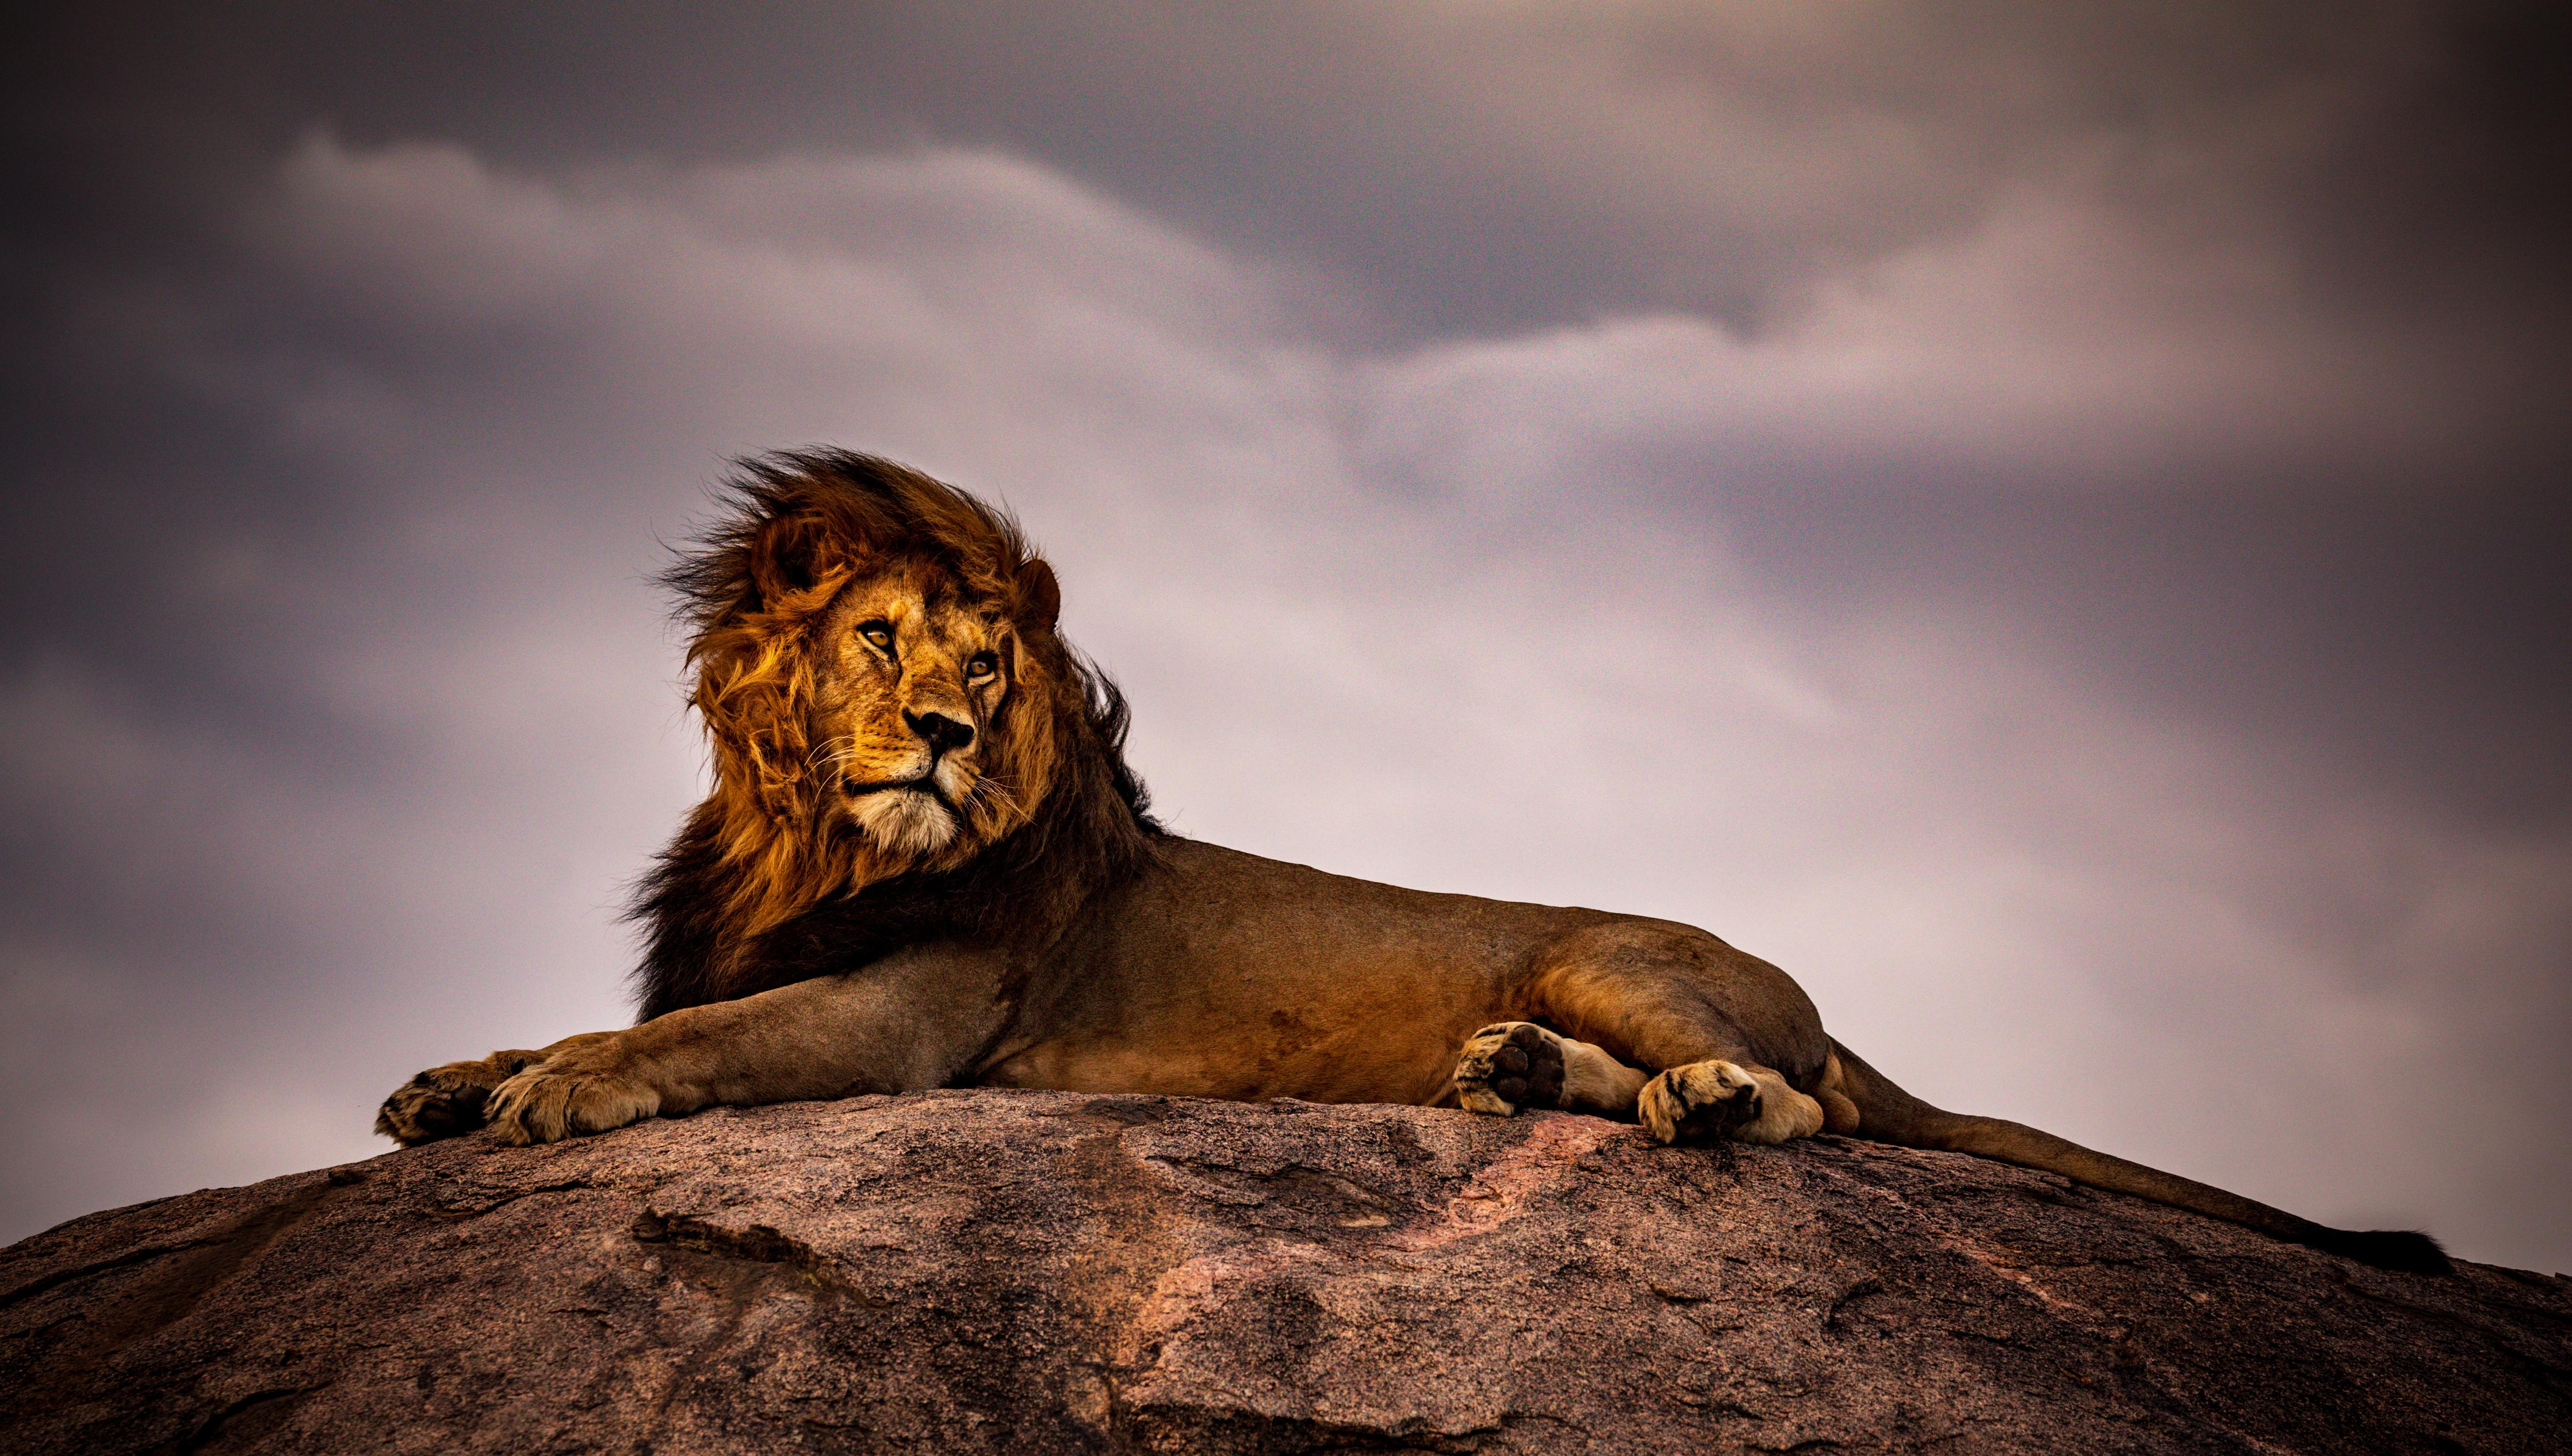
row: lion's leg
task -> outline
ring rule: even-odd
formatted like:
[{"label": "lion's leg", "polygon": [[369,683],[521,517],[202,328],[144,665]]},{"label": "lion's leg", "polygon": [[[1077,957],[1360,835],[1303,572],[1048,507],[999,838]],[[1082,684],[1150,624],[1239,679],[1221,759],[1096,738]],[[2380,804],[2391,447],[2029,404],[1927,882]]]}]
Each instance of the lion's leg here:
[{"label": "lion's leg", "polygon": [[868,1092],[906,1092],[946,1086],[1000,1028],[1004,1002],[995,994],[999,968],[994,958],[925,947],[891,956],[859,973],[811,980],[734,1000],[681,1009],[623,1031],[593,1035],[517,1072],[491,1094],[486,1116],[499,1141],[521,1145],[601,1132],[654,1116],[678,1116],[710,1106],[828,1099]]},{"label": "lion's leg", "polygon": [[537,1050],[518,1049],[497,1051],[484,1058],[446,1064],[419,1072],[385,1099],[375,1119],[374,1130],[407,1148],[473,1131],[484,1125],[489,1097],[508,1079],[558,1053],[614,1034],[584,1032]]},{"label": "lion's leg", "polygon": [[1781,971],[1697,931],[1654,923],[1625,922],[1586,929],[1559,942],[1531,984],[1535,1012],[1617,1061],[1651,1070],[1634,1103],[1635,1117],[1662,1143],[1723,1138],[1770,1145],[1820,1132],[1827,1124],[1825,1106],[1806,1089],[1818,1091],[1828,1068],[1829,1043],[1808,1000]]},{"label": "lion's leg", "polygon": [[1629,1116],[1648,1075],[1621,1063],[1597,1046],[1562,1036],[1530,1022],[1507,1022],[1481,1028],[1464,1042],[1452,1080],[1459,1104],[1470,1111],[1506,1117],[1523,1108],[1558,1109],[1617,1117]]}]

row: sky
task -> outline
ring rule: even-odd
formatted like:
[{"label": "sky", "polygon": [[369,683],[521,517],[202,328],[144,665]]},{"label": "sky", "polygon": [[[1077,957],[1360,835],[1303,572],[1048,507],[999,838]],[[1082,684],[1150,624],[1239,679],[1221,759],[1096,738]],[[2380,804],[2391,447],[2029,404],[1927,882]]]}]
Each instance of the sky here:
[{"label": "sky", "polygon": [[730,458],[815,443],[887,453],[1009,506],[1059,569],[1066,631],[1136,702],[1132,758],[1179,832],[1398,884],[1647,913],[1699,924],[1796,974],[1836,1035],[1923,1098],[2024,1121],[2336,1223],[2428,1227],[2469,1258],[2572,1270],[2572,690],[2566,229],[2549,196],[2571,172],[2560,14],[2485,5],[1370,3],[1330,5],[78,7],[9,42],[0,479],[0,1238],[100,1208],[373,1155],[373,1104],[417,1067],[629,1020],[626,889],[706,783],[657,571],[703,521]]}]

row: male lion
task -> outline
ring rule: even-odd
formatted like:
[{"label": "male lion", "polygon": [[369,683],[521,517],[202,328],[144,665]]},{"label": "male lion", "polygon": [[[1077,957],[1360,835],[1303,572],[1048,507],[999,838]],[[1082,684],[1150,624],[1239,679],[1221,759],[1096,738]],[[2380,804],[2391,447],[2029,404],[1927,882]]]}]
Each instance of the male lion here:
[{"label": "male lion", "polygon": [[812,451],[754,461],[734,483],[733,516],[670,575],[693,626],[694,703],[713,741],[716,781],[643,885],[636,912],[648,927],[639,1025],[424,1070],[383,1103],[376,1129],[408,1146],[489,1124],[504,1143],[543,1143],[706,1107],[973,1085],[1226,1098],[1447,1105],[1496,1116],[1549,1107],[1637,1120],[1662,1144],[1722,1138],[1772,1145],[1823,1131],[2001,1160],[2208,1214],[2391,1268],[2444,1269],[2439,1245],[2419,1232],[2339,1230],[2006,1121],[1947,1113],[1914,1099],[1825,1034],[1813,1004],[1786,974],[1700,930],[1662,920],[1398,889],[1201,844],[1161,830],[1123,756],[1124,703],[1057,635],[1057,581],[1006,518],[954,488],[872,456]]}]

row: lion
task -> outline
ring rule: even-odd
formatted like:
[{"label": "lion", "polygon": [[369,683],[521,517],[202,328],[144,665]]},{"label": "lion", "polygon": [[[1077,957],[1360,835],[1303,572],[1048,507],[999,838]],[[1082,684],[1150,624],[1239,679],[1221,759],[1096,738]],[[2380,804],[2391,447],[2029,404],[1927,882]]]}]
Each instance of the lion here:
[{"label": "lion", "polygon": [[637,1024],[424,1070],[384,1101],[375,1128],[406,1147],[486,1126],[506,1145],[541,1144],[704,1108],[964,1086],[1452,1107],[1493,1118],[1549,1108],[1636,1122],[1662,1146],[1724,1140],[1773,1146],[1823,1133],[1985,1157],[2194,1212],[2388,1268],[2445,1270],[2441,1247],[2421,1232],[2341,1230],[2008,1121],[1946,1112],[1914,1098],[1826,1033],[1814,1004],[1784,971],[1699,929],[1658,919],[1395,888],[1201,843],[1162,828],[1124,757],[1125,701],[1059,634],[1057,579],[1010,518],[958,489],[879,457],[816,449],[748,460],[728,482],[728,516],[666,579],[682,597],[695,708],[711,740],[714,783],[641,884],[633,912],[646,929]]}]

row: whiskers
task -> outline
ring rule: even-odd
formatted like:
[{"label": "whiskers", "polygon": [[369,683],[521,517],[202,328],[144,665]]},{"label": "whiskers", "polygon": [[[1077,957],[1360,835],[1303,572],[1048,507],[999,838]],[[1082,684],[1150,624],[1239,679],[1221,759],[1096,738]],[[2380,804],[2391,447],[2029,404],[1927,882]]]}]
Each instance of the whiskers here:
[{"label": "whiskers", "polygon": [[849,759],[855,747],[854,735],[841,734],[825,739],[814,747],[804,761],[803,767],[809,773],[823,766],[823,759],[828,755],[830,776],[834,779],[845,779],[848,775]]},{"label": "whiskers", "polygon": [[922,767],[917,749],[907,754],[898,746],[889,746],[881,740],[863,744],[856,733],[843,733],[824,739],[807,754],[803,764],[808,775],[827,774],[830,784],[883,783],[911,778]]},{"label": "whiskers", "polygon": [[[988,772],[970,753],[903,764],[901,745],[872,739],[862,731],[838,733],[815,742],[803,760],[807,774],[837,790],[861,784],[859,791],[826,793],[837,808],[816,822],[853,836],[888,863],[904,867],[937,867],[1023,824],[1030,815],[1020,789],[1008,776]],[[915,788],[893,787],[925,769],[928,777]]]},{"label": "whiskers", "polygon": [[986,809],[991,819],[1002,823],[1021,820],[1026,816],[1016,794],[1006,782],[996,775],[985,773],[977,776],[971,787],[961,799],[960,806],[969,813]]}]

